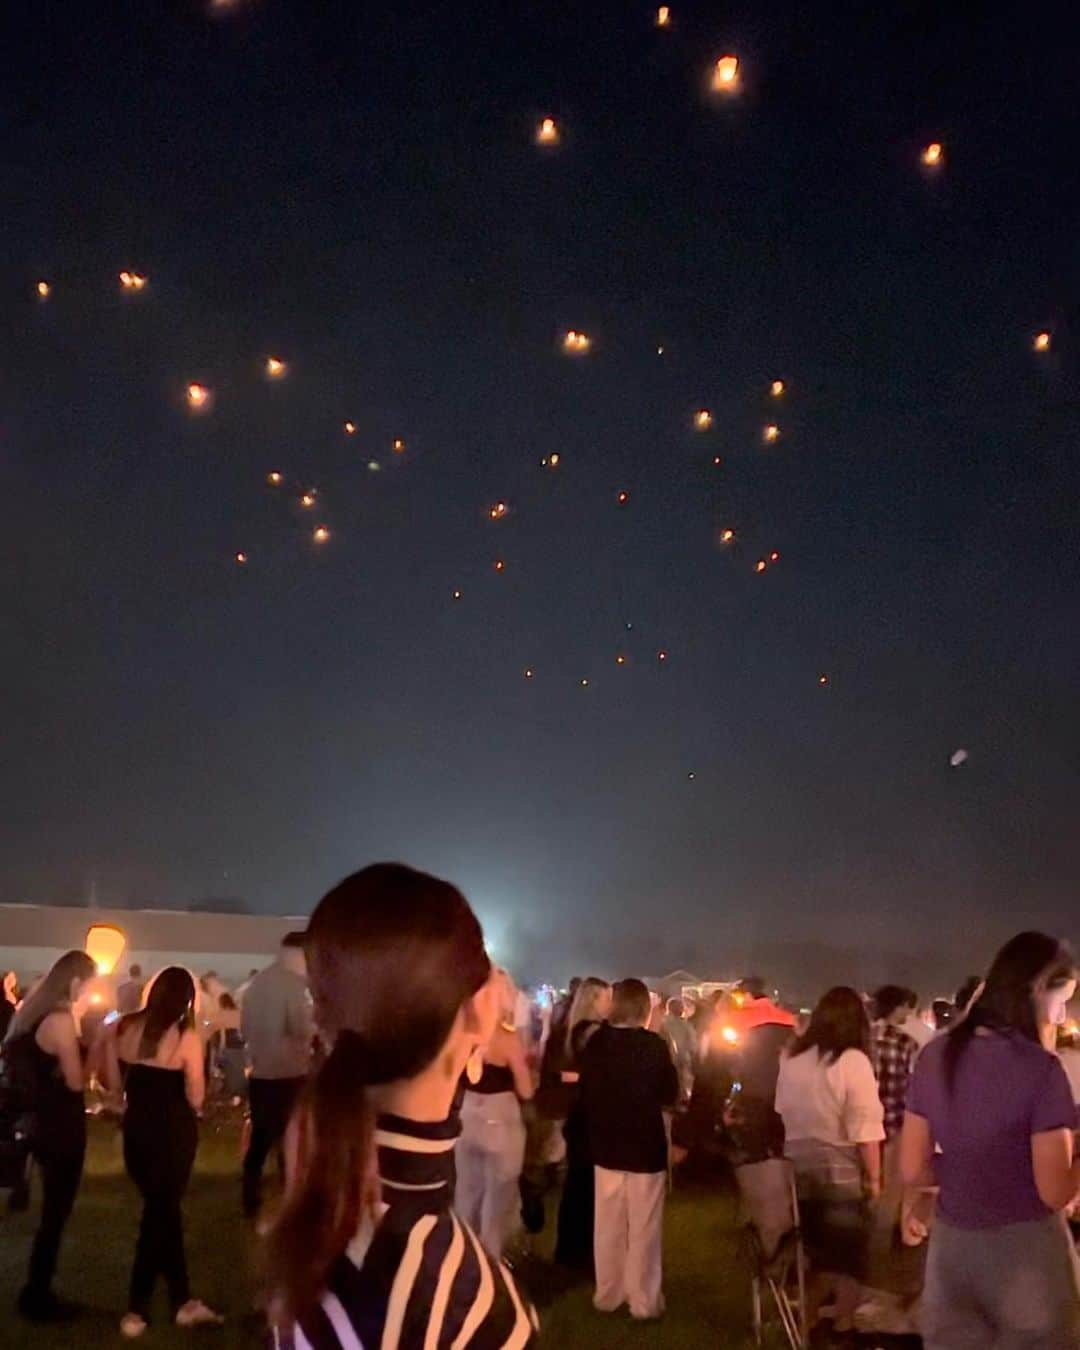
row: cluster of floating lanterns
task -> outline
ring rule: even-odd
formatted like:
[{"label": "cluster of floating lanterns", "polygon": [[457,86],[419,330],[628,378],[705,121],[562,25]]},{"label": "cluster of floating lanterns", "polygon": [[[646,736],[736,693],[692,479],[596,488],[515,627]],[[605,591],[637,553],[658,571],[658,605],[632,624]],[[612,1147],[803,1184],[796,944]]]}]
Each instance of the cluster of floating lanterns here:
[{"label": "cluster of floating lanterns", "polygon": [[144,274],[125,270],[119,273],[120,286],[124,290],[137,292],[142,290],[148,285],[148,277]]},{"label": "cluster of floating lanterns", "polygon": [[563,335],[562,344],[565,353],[572,355],[582,355],[588,352],[591,346],[591,340],[589,336],[576,330],[569,330]]}]

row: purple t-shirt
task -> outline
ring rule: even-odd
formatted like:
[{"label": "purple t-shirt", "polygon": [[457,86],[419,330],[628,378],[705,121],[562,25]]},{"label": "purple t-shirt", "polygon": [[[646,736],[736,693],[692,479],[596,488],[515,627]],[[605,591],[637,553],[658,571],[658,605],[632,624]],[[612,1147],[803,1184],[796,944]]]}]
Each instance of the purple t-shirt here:
[{"label": "purple t-shirt", "polygon": [[1077,1113],[1066,1073],[1057,1057],[1021,1035],[992,1033],[973,1037],[961,1056],[952,1090],[947,1087],[944,1072],[947,1035],[929,1044],[920,1055],[907,1097],[906,1110],[928,1119],[933,1139],[942,1151],[935,1164],[940,1187],[939,1213],[946,1222],[967,1229],[986,1228],[1045,1218],[1049,1213],[1036,1191],[1031,1151],[1032,1134],[1077,1126]]}]

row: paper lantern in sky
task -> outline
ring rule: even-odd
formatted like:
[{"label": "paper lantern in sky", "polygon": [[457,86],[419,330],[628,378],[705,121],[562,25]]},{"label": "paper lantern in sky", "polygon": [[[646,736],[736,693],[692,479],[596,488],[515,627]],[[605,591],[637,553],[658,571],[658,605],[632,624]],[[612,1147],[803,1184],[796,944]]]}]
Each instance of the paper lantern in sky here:
[{"label": "paper lantern in sky", "polygon": [[735,537],[735,533],[733,529],[729,527],[726,527],[720,531],[720,542],[727,544],[732,542]]},{"label": "paper lantern in sky", "polygon": [[770,392],[773,397],[781,397],[785,391],[785,386],[784,381],[780,379],[772,380],[770,387]]},{"label": "paper lantern in sky", "polygon": [[588,352],[591,345],[591,340],[585,333],[574,330],[568,330],[562,340],[563,349],[569,355],[582,355]]},{"label": "paper lantern in sky", "polygon": [[51,287],[50,283],[44,280],[39,280],[36,284],[35,289],[38,296],[41,300],[48,299],[51,293]]},{"label": "paper lantern in sky", "polygon": [[560,140],[560,130],[554,118],[546,117],[538,125],[535,136],[536,144],[546,146],[553,146],[558,144]]},{"label": "paper lantern in sky", "polygon": [[669,6],[664,5],[658,7],[656,14],[656,26],[662,28],[671,26],[671,14]]},{"label": "paper lantern in sky", "polygon": [[405,452],[406,446],[404,439],[400,438],[395,438],[392,445],[394,453],[401,454]]},{"label": "paper lantern in sky", "polygon": [[625,490],[620,490],[617,495],[617,503],[621,506],[628,504],[630,497],[630,493]]},{"label": "paper lantern in sky", "polygon": [[775,424],[767,424],[763,429],[762,435],[763,439],[766,443],[775,443],[779,438],[781,433],[779,427]]},{"label": "paper lantern in sky", "polygon": [[140,291],[144,289],[149,281],[146,275],[128,271],[121,271],[119,274],[119,279],[122,289],[132,291]]},{"label": "paper lantern in sky", "polygon": [[84,943],[84,949],[94,962],[98,975],[111,975],[119,963],[127,944],[126,936],[121,929],[113,925],[92,925],[88,930]]},{"label": "paper lantern in sky", "polygon": [[324,525],[320,525],[315,528],[312,535],[313,541],[318,544],[322,544],[328,541],[331,536],[330,530]]},{"label": "paper lantern in sky", "polygon": [[248,564],[248,553],[239,550],[234,556],[235,561],[237,564],[242,566]]},{"label": "paper lantern in sky", "polygon": [[493,568],[496,572],[501,573],[505,570],[505,562],[501,559],[497,559],[493,564]]},{"label": "paper lantern in sky", "polygon": [[767,566],[766,560],[762,558],[756,561],[754,568],[755,572],[759,574],[764,572],[766,570]]},{"label": "paper lantern in sky", "polygon": [[301,495],[300,502],[301,506],[309,510],[315,506],[317,498],[317,493],[313,488]]},{"label": "paper lantern in sky", "polygon": [[189,408],[195,412],[207,411],[212,401],[212,392],[207,386],[193,381],[186,386],[186,398]]},{"label": "paper lantern in sky", "polygon": [[1033,341],[1033,347],[1036,352],[1045,352],[1049,350],[1051,346],[1051,334],[1047,331],[1040,331],[1035,337]]},{"label": "paper lantern in sky", "polygon": [[702,432],[710,429],[713,423],[713,417],[710,411],[706,409],[700,409],[695,412],[693,420],[695,429]]},{"label": "paper lantern in sky", "polygon": [[921,156],[922,162],[924,166],[933,168],[938,166],[943,162],[944,154],[944,150],[942,144],[938,142],[932,142],[924,147]]},{"label": "paper lantern in sky", "polygon": [[712,84],[713,90],[717,92],[731,92],[737,88],[739,80],[739,62],[736,56],[729,54],[722,57],[716,62],[713,73]]},{"label": "paper lantern in sky", "polygon": [[493,521],[497,521],[506,517],[509,511],[509,507],[505,501],[498,501],[492,505],[489,511],[489,518]]},{"label": "paper lantern in sky", "polygon": [[271,379],[278,379],[282,378],[286,375],[288,367],[286,362],[281,358],[274,356],[270,356],[266,358],[264,369],[266,376]]},{"label": "paper lantern in sky", "polygon": [[356,425],[351,421],[346,420],[343,425],[346,435],[353,435],[356,431]]},{"label": "paper lantern in sky", "polygon": [[951,754],[949,762],[951,767],[960,767],[968,760],[969,756],[967,750],[963,748],[958,748]]},{"label": "paper lantern in sky", "polygon": [[267,483],[272,486],[280,486],[283,481],[283,474],[279,471],[270,471],[267,475]]}]

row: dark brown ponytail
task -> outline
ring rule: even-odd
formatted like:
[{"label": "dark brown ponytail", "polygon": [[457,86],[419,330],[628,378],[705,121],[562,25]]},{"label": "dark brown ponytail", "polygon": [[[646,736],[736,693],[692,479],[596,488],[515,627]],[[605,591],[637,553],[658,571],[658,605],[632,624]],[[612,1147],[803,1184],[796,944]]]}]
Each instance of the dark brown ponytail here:
[{"label": "dark brown ponytail", "polygon": [[309,1083],[289,1128],[294,1160],[283,1208],[268,1237],[266,1254],[270,1301],[275,1320],[287,1322],[304,1316],[319,1300],[331,1270],[378,1199],[373,1110],[369,1088],[415,1077],[431,1064],[445,1044],[464,1001],[482,987],[491,970],[479,924],[463,896],[448,883],[397,864],[381,864],[350,876],[322,899],[312,917],[305,943],[317,1024],[334,1048]]}]

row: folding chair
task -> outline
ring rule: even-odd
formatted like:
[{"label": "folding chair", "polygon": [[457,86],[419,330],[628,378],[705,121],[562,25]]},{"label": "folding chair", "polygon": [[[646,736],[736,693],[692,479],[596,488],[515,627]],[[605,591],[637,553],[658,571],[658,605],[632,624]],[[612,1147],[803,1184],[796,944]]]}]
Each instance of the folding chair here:
[{"label": "folding chair", "polygon": [[809,1345],[806,1300],[806,1260],[800,1232],[798,1204],[793,1165],[784,1158],[771,1158],[734,1168],[745,1225],[746,1248],[752,1265],[751,1296],[755,1345],[762,1345],[765,1326],[764,1293],[770,1296],[791,1350],[804,1350]]}]

